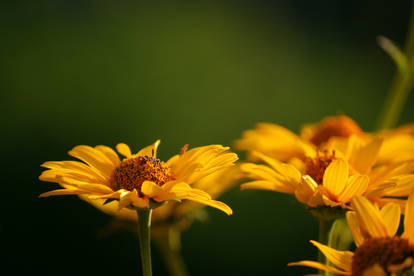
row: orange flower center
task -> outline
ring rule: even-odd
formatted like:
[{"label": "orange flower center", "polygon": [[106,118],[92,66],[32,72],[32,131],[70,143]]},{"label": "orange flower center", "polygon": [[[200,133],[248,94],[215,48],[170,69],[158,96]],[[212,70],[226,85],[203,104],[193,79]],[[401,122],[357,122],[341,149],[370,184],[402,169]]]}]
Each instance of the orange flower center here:
[{"label": "orange flower center", "polygon": [[352,276],[361,276],[365,270],[376,264],[382,267],[384,271],[388,271],[389,266],[403,263],[408,257],[414,257],[414,246],[409,244],[407,239],[396,237],[387,237],[383,238],[372,238],[367,240],[355,251],[352,262]]},{"label": "orange flower center", "polygon": [[161,185],[172,179],[172,174],[169,168],[163,165],[161,161],[151,156],[139,156],[139,157],[124,159],[121,163],[113,172],[110,179],[110,187],[114,190],[123,189],[131,191],[135,189],[139,192],[144,181],[151,181],[159,185]]},{"label": "orange flower center", "polygon": [[324,143],[328,141],[332,137],[350,137],[353,133],[359,136],[363,136],[363,132],[356,122],[350,118],[346,116],[340,116],[338,117],[331,117],[324,120],[318,125],[314,134],[310,139],[310,142],[317,146],[319,146]]},{"label": "orange flower center", "polygon": [[335,158],[335,152],[333,152],[330,156],[326,151],[323,155],[317,154],[319,155],[315,158],[307,158],[305,162],[305,173],[303,174],[311,176],[313,180],[319,184],[322,184],[325,171],[328,166]]}]

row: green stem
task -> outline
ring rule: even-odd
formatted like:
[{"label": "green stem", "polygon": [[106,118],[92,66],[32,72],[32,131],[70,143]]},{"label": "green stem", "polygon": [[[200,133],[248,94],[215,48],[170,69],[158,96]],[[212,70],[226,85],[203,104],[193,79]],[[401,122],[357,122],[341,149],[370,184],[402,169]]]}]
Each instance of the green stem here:
[{"label": "green stem", "polygon": [[379,130],[384,129],[388,129],[394,127],[397,123],[403,109],[406,101],[413,87],[414,83],[414,35],[414,4],[412,7],[412,13],[410,21],[409,32],[408,30],[405,52],[406,61],[408,66],[404,69],[398,71],[390,88],[389,93],[387,97],[381,113],[379,118],[378,127]]},{"label": "green stem", "polygon": [[188,276],[189,273],[183,258],[180,252],[181,238],[181,232],[177,229],[173,227],[168,227],[168,230],[159,235],[153,237],[155,243],[156,243],[163,258],[170,276]]},{"label": "green stem", "polygon": [[151,221],[152,209],[137,209],[138,219],[138,231],[140,246],[141,261],[142,265],[143,276],[152,276],[151,252],[150,241],[150,231]]},{"label": "green stem", "polygon": [[[319,230],[318,241],[323,244],[327,244],[329,231],[331,227],[333,221],[331,220],[329,220],[319,219]],[[324,256],[320,250],[318,250],[318,262],[325,264],[326,260],[325,256]],[[321,270],[318,273],[324,275],[325,272]]]},{"label": "green stem", "polygon": [[[328,241],[327,245],[331,248],[338,250],[344,251],[345,250],[349,250],[353,241],[352,233],[351,232],[348,226],[347,222],[345,218],[339,218],[334,221],[330,230],[328,237]],[[335,274],[330,272],[326,272],[324,276],[332,276],[337,274]],[[331,265],[330,261],[326,260],[325,264],[327,265]]]}]

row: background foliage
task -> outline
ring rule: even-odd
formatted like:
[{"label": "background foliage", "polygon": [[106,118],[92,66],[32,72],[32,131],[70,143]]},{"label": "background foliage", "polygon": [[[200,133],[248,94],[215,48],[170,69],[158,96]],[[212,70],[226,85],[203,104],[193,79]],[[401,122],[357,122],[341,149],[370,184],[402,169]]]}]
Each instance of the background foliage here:
[{"label": "background foliage", "polygon": [[[36,180],[41,171],[39,165],[44,161],[69,159],[66,152],[77,144],[114,146],[117,142],[126,142],[136,150],[161,138],[160,157],[164,159],[175,153],[186,143],[195,146],[217,143],[229,145],[246,129],[261,121],[271,121],[297,131],[303,123],[319,121],[323,116],[344,112],[357,120],[365,130],[372,130],[395,70],[391,61],[376,45],[376,36],[382,34],[403,45],[410,12],[410,1],[258,1],[207,1],[203,2],[155,1],[151,2],[121,1],[13,1],[0,3],[0,29],[2,36],[0,47],[0,122],[2,126],[2,218],[0,222],[1,269],[14,275],[40,273],[44,275],[113,275],[119,273],[136,275],[140,272],[138,240],[132,233],[123,232],[104,237],[97,235],[112,219],[73,196],[37,199],[39,194],[57,186]],[[195,223],[183,236],[183,254],[193,275],[298,275],[312,271],[304,268],[286,268],[286,262],[314,258],[316,251],[307,241],[317,236],[317,222],[290,196],[261,191],[241,191],[236,187],[220,199],[233,207],[234,215],[229,217],[209,207],[210,220],[205,223]],[[410,96],[400,123],[414,121],[414,97]],[[154,275],[165,275],[165,269],[156,250],[153,250]]]}]

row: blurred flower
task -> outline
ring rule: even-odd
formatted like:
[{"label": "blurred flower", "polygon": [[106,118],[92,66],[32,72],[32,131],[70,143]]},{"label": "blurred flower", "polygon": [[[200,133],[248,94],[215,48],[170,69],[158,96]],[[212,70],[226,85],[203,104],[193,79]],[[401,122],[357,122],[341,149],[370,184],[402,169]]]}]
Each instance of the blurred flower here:
[{"label": "blurred flower", "polygon": [[[266,163],[264,164],[245,163],[241,165],[241,170],[254,181],[243,184],[241,189],[263,189],[292,194],[301,202],[311,207],[327,206],[332,207],[348,207],[350,201],[354,197],[362,195],[382,205],[391,201],[404,205],[404,200],[399,198],[408,195],[414,186],[414,156],[403,154],[405,148],[411,154],[410,148],[414,146],[414,138],[409,132],[412,128],[407,128],[375,135],[364,133],[352,119],[343,115],[335,117],[329,117],[314,125],[308,125],[302,128],[301,138],[280,126],[267,124],[261,125],[255,130],[247,131],[243,134],[243,138],[236,142],[236,147],[248,150],[249,159]],[[389,153],[392,149],[401,156],[399,160]],[[405,144],[397,143],[404,136]]]},{"label": "blurred flower", "polygon": [[255,129],[244,131],[241,139],[235,141],[235,149],[248,151],[250,161],[255,156],[250,156],[250,152],[257,151],[281,161],[286,161],[298,159],[304,161],[310,156],[314,158],[319,148],[323,147],[332,137],[348,137],[355,135],[365,140],[366,135],[357,124],[357,123],[347,116],[341,115],[324,118],[321,122],[314,124],[308,124],[302,127],[301,132],[299,136],[282,126],[270,123],[258,123]]},{"label": "blurred flower", "polygon": [[115,151],[106,146],[99,146],[93,147],[81,145],[70,150],[68,154],[85,162],[74,161],[46,162],[41,165],[49,169],[42,173],[39,179],[60,184],[64,188],[41,194],[41,197],[72,194],[83,195],[92,200],[97,199],[118,200],[118,209],[129,208],[150,208],[155,203],[162,203],[169,200],[179,200],[186,199],[217,208],[228,214],[232,214],[232,210],[224,203],[213,200],[209,194],[202,190],[193,188],[189,185],[206,176],[220,169],[231,166],[237,159],[237,155],[226,151],[230,148],[219,145],[213,145],[195,148],[190,150],[184,147],[180,154],[172,157],[165,163],[156,158],[158,145],[161,141],[157,140],[154,144],[144,148],[136,154],[132,154],[129,147],[125,144],[118,144],[115,149],[126,158],[121,161]]},{"label": "blurred flower", "polygon": [[291,266],[297,265],[311,267],[343,275],[363,276],[386,275],[405,275],[403,271],[412,269],[414,257],[414,193],[411,193],[406,203],[405,209],[404,226],[404,233],[400,236],[396,236],[400,221],[401,210],[399,205],[390,202],[380,209],[365,198],[360,196],[352,200],[352,204],[355,211],[350,211],[346,213],[348,224],[352,232],[357,248],[355,252],[347,251],[340,251],[329,247],[315,241],[310,242],[319,249],[335,267],[326,265],[315,261],[301,261],[288,264]]}]

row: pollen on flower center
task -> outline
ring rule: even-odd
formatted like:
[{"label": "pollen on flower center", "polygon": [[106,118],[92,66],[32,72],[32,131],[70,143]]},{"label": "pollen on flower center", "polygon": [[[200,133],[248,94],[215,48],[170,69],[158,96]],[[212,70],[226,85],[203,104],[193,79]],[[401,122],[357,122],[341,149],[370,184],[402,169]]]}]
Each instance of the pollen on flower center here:
[{"label": "pollen on flower center", "polygon": [[151,156],[137,156],[139,157],[124,159],[121,163],[113,172],[110,179],[110,185],[113,190],[124,189],[131,191],[135,189],[139,192],[144,181],[151,181],[159,185],[161,185],[172,179],[172,174],[169,168],[163,165],[161,161]]},{"label": "pollen on flower center", "polygon": [[311,176],[313,180],[319,184],[322,184],[325,171],[328,166],[335,158],[335,152],[333,152],[331,156],[326,152],[323,154],[319,155],[315,158],[307,158],[305,162],[305,175],[307,175]]},{"label": "pollen on flower center", "polygon": [[409,244],[408,240],[400,237],[386,237],[384,238],[374,238],[368,239],[355,251],[352,262],[352,276],[358,276],[363,275],[364,271],[376,264],[382,267],[384,271],[388,271],[389,266],[403,263],[408,257],[414,257],[414,246]]},{"label": "pollen on flower center", "polygon": [[332,137],[349,137],[354,134],[361,136],[363,132],[356,122],[350,118],[346,116],[340,116],[338,117],[334,117],[328,118],[321,122],[313,136],[310,138],[310,142],[317,146],[319,146],[324,143],[328,141]]}]

